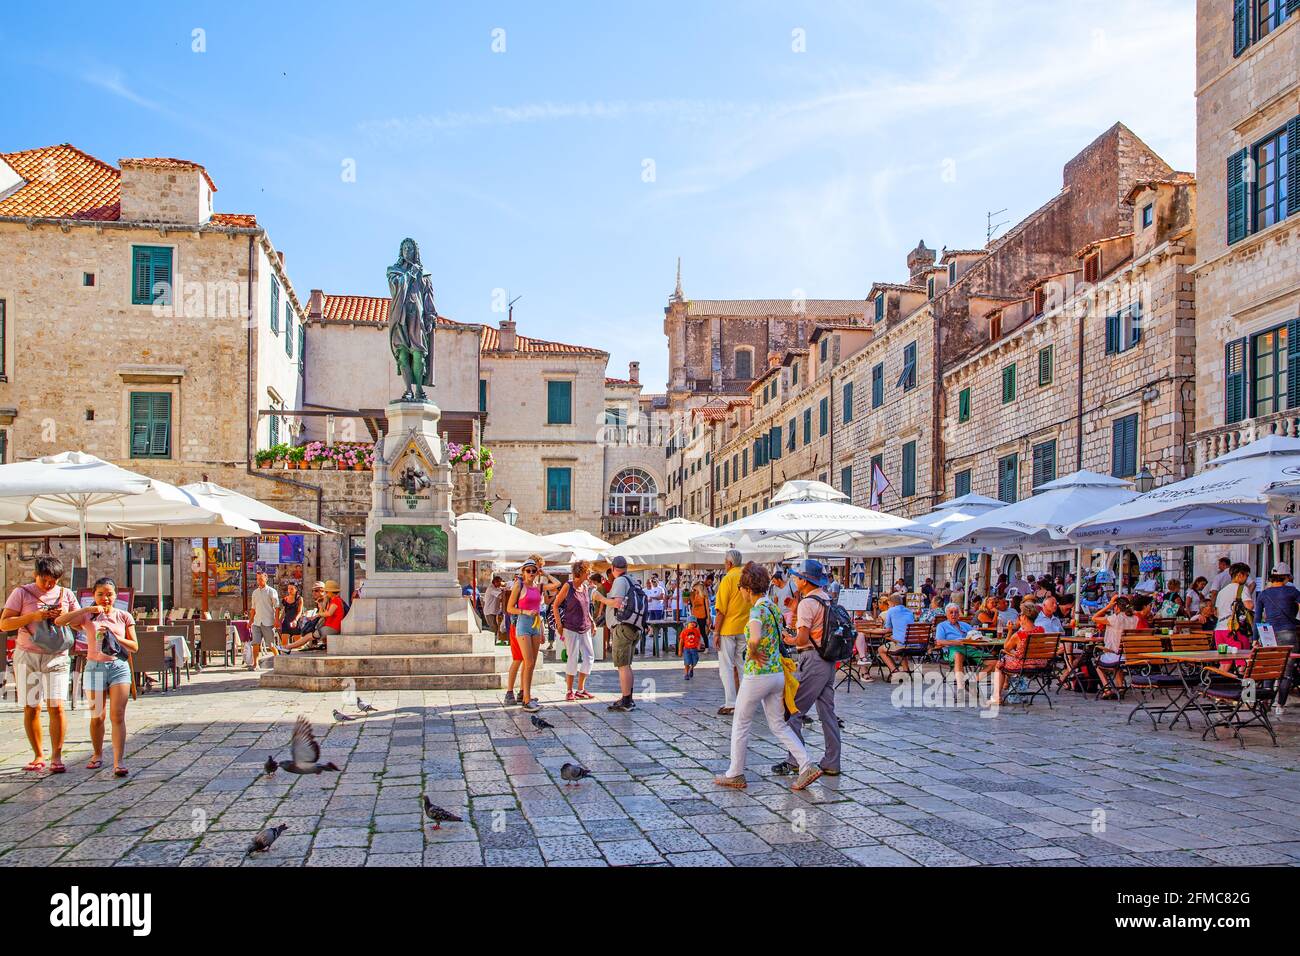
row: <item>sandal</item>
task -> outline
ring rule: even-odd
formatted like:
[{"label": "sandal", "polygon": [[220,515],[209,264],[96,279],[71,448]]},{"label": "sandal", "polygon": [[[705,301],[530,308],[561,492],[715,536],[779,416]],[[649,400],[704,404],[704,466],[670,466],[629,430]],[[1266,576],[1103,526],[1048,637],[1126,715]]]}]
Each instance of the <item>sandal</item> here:
[{"label": "sandal", "polygon": [[24,771],[41,773],[46,769],[46,764],[44,760],[34,759],[24,766]]},{"label": "sandal", "polygon": [[734,707],[727,707],[725,706],[720,708],[716,713],[720,716],[729,716],[734,714]]},{"label": "sandal", "polygon": [[85,769],[90,770],[96,770],[102,768],[102,758],[98,757],[93,757],[86,765]]},{"label": "sandal", "polygon": [[49,768],[51,773],[56,774],[66,773],[66,767],[61,759],[52,759]]},{"label": "sandal", "polygon": [[124,767],[116,767],[113,772],[115,777],[122,778],[126,777],[128,774],[128,769]]},{"label": "sandal", "polygon": [[579,690],[574,693],[575,698],[582,700],[587,700],[594,699],[594,695],[584,690]]}]

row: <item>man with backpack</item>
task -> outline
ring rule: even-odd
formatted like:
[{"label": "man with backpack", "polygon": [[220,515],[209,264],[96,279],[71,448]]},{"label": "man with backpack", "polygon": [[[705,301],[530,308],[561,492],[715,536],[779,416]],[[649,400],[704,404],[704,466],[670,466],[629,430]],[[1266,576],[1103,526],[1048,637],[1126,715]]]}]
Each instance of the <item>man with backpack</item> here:
[{"label": "man with backpack", "polygon": [[627,559],[620,555],[613,558],[610,573],[611,581],[607,596],[595,591],[590,597],[605,608],[605,620],[611,632],[611,647],[613,662],[618,672],[621,696],[608,710],[619,712],[634,711],[632,659],[634,648],[640,640],[645,627],[646,613],[646,595],[640,585],[627,575]]},{"label": "man with backpack", "polygon": [[[840,726],[834,703],[834,681],[837,663],[850,658],[855,637],[851,620],[844,608],[831,602],[826,591],[827,578],[820,562],[809,558],[791,572],[799,599],[795,614],[795,635],[791,642],[798,653],[797,678],[799,683],[795,698],[795,712],[788,717],[789,726],[802,742],[803,717],[815,704],[823,732],[825,751],[820,766],[822,772],[833,777],[840,774],[841,744]],[[791,756],[772,768],[777,775],[793,775],[799,773],[798,765]]]}]

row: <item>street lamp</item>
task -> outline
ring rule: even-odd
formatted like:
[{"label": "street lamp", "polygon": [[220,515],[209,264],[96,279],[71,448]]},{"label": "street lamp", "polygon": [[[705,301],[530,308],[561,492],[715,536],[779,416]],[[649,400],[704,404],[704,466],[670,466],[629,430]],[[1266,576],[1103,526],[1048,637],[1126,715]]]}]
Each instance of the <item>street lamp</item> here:
[{"label": "street lamp", "polygon": [[519,517],[519,512],[514,506],[512,500],[508,505],[504,513],[504,519],[507,526],[516,527]]},{"label": "street lamp", "polygon": [[1135,477],[1134,484],[1136,489],[1140,494],[1144,494],[1152,490],[1155,484],[1155,478],[1149,468],[1144,464],[1141,469]]}]

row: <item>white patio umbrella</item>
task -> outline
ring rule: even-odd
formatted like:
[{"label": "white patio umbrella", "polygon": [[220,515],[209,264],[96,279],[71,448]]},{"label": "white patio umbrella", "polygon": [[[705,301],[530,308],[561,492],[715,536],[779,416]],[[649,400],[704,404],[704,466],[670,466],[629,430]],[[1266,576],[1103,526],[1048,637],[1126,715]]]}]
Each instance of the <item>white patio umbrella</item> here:
[{"label": "white patio umbrella", "polygon": [[674,518],[662,522],[650,530],[606,549],[603,556],[608,561],[619,555],[625,558],[631,568],[660,567],[697,564],[718,565],[722,563],[721,554],[700,550],[692,545],[692,540],[714,530],[710,526],[680,518]]},{"label": "white patio umbrella", "polygon": [[602,561],[602,553],[611,547],[610,543],[582,529],[539,536],[553,545],[569,552],[572,560]]},{"label": "white patio umbrella", "polygon": [[217,502],[223,510],[241,515],[255,522],[263,534],[273,533],[322,535],[339,533],[308,520],[274,508],[256,499],[212,482],[194,482],[180,486],[181,490]]},{"label": "white patio umbrella", "polygon": [[785,555],[797,546],[805,558],[811,552],[822,554],[841,552],[850,544],[865,546],[872,541],[879,545],[904,543],[934,538],[934,531],[905,518],[847,504],[847,496],[820,482],[787,482],[773,499],[772,507],[737,520],[693,539],[692,546],[698,550],[721,551],[733,548],[745,551]]},{"label": "white patio umbrella", "polygon": [[522,561],[534,554],[539,554],[545,560],[565,561],[570,559],[571,551],[526,530],[511,526],[483,512],[467,512],[456,517],[457,547],[457,561],[512,562]]},{"label": "white patio umbrella", "polygon": [[1300,518],[1289,517],[1297,512],[1277,490],[1300,484],[1300,439],[1270,435],[1212,460],[1202,473],[1146,493],[1076,522],[1068,530],[1072,540],[1100,547],[1134,544],[1170,545],[1204,543],[1257,544],[1272,539],[1274,562],[1277,558],[1277,541],[1300,537]]},{"label": "white patio umbrella", "polygon": [[[142,494],[150,490],[149,479],[82,452],[65,452],[29,461],[0,466],[0,520],[12,523],[66,524],[79,536],[81,564],[87,565],[87,522],[90,509]],[[54,523],[42,511],[46,506],[62,506],[64,518]]]},{"label": "white patio umbrella", "polygon": [[[1006,507],[1006,503],[996,499],[972,493],[939,504],[934,511],[913,519],[916,523],[933,529],[937,536],[994,509]],[[963,553],[965,549],[960,547],[940,548],[932,541],[917,540],[883,547],[873,544],[862,549],[850,543],[844,550],[856,557],[870,558],[887,557],[913,557]]]}]

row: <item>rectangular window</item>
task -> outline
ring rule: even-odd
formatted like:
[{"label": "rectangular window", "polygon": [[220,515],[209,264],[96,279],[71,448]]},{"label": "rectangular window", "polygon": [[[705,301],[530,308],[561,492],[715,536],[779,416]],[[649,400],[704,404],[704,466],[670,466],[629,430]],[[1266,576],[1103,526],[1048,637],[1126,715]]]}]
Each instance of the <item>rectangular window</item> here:
[{"label": "rectangular window", "polygon": [[797,385],[799,380],[799,365],[797,359],[791,366],[791,379],[792,385]]},{"label": "rectangular window", "polygon": [[960,424],[969,421],[971,416],[971,388],[967,387],[959,392],[958,400],[958,420]]},{"label": "rectangular window", "polygon": [[956,283],[957,276],[957,262],[954,260],[948,264],[948,281],[949,287]]},{"label": "rectangular window", "polygon": [[916,441],[910,441],[902,446],[902,462],[900,495],[904,498],[913,496],[916,492]]},{"label": "rectangular window", "polygon": [[883,320],[885,316],[885,294],[882,292],[876,296],[874,304],[874,321],[879,322]]},{"label": "rectangular window", "polygon": [[877,408],[883,406],[883,383],[884,367],[883,363],[879,363],[872,367],[871,376],[871,400],[872,408]]},{"label": "rectangular window", "polygon": [[1038,356],[1038,385],[1043,386],[1051,384],[1053,380],[1054,362],[1054,346],[1049,345],[1039,351]]},{"label": "rectangular window", "polygon": [[749,471],[749,449],[745,448],[740,454],[742,469],[742,477],[748,477]]},{"label": "rectangular window", "polygon": [[1016,368],[1014,363],[1002,369],[1002,403],[1007,404],[1015,400],[1016,394]]},{"label": "rectangular window", "polygon": [[935,293],[935,278],[932,276],[927,279],[927,298],[933,300]]},{"label": "rectangular window", "polygon": [[1292,392],[1300,389],[1300,383],[1293,382],[1291,372],[1300,370],[1295,364],[1300,348],[1300,341],[1295,341],[1295,333],[1300,332],[1300,322],[1293,322],[1254,336],[1251,341],[1251,365],[1250,374],[1251,416],[1261,416],[1284,410],[1293,405]]},{"label": "rectangular window", "polygon": [[747,349],[737,349],[735,353],[734,364],[736,379],[749,379],[753,377],[753,353]]},{"label": "rectangular window", "polygon": [[298,362],[299,372],[301,373],[305,364],[305,323],[299,323],[298,330]]},{"label": "rectangular window", "polygon": [[478,384],[478,408],[480,412],[487,412],[488,398],[488,384],[486,379],[480,378]]},{"label": "rectangular window", "polygon": [[794,452],[796,448],[797,432],[796,419],[792,417],[789,421],[788,426],[788,452]]},{"label": "rectangular window", "polygon": [[[1288,0],[1256,0],[1256,31],[1254,39],[1257,42],[1282,25],[1288,13]],[[1296,7],[1295,0],[1290,0],[1290,7]]]},{"label": "rectangular window", "polygon": [[546,472],[546,480],[547,494],[546,511],[551,512],[566,512],[571,511],[571,487],[572,469],[567,467],[547,467]]},{"label": "rectangular window", "polygon": [[898,382],[898,386],[907,392],[917,385],[917,342],[906,345],[903,352],[903,369]]},{"label": "rectangular window", "polygon": [[1254,146],[1255,177],[1253,210],[1254,214],[1253,231],[1260,231],[1288,217],[1290,203],[1289,190],[1294,188],[1294,184],[1290,183],[1288,173],[1289,155],[1297,146],[1290,140],[1289,131],[1297,125],[1292,123],[1274,133]]},{"label": "rectangular window", "polygon": [[1232,424],[1244,420],[1246,416],[1247,392],[1246,359],[1247,341],[1244,337],[1225,344],[1225,424]]},{"label": "rectangular window", "polygon": [[572,424],[572,381],[547,381],[547,424]]},{"label": "rectangular window", "polygon": [[1116,420],[1112,427],[1112,476],[1120,478],[1131,478],[1137,474],[1137,435],[1138,415],[1135,413]]},{"label": "rectangular window", "polygon": [[846,466],[841,468],[840,481],[840,488],[841,492],[852,498],[852,470],[851,466]]},{"label": "rectangular window", "polygon": [[842,390],[842,422],[845,424],[851,423],[853,419],[853,387],[852,380],[844,383]]},{"label": "rectangular window", "polygon": [[281,443],[280,430],[280,418],[278,414],[273,414],[268,417],[268,435],[269,447],[273,448],[277,446]]},{"label": "rectangular window", "polygon": [[971,469],[966,469],[955,474],[954,482],[954,497],[961,497],[970,494],[971,490]]},{"label": "rectangular window", "polygon": [[1095,283],[1099,280],[1101,263],[1100,252],[1095,252],[1085,257],[1084,264],[1084,281],[1090,283]]},{"label": "rectangular window", "polygon": [[145,246],[132,246],[132,304],[172,304],[173,250],[169,247]]},{"label": "rectangular window", "polygon": [[1013,503],[1017,501],[1018,491],[1018,455],[1013,453],[1000,459],[998,465],[998,499],[1006,503]]},{"label": "rectangular window", "polygon": [[803,412],[803,445],[808,445],[812,439],[812,412],[810,407]]},{"label": "rectangular window", "polygon": [[772,425],[769,437],[769,442],[770,456],[772,460],[779,460],[782,456],[783,452],[782,431],[782,426],[778,425]]},{"label": "rectangular window", "polygon": [[270,322],[270,330],[275,334],[279,335],[279,315],[280,287],[278,281],[272,277],[270,291],[270,310],[269,314]]},{"label": "rectangular window", "polygon": [[1056,441],[1052,440],[1032,446],[1032,461],[1033,471],[1032,480],[1035,491],[1040,485],[1056,480]]},{"label": "rectangular window", "polygon": [[827,434],[829,425],[829,418],[828,397],[822,397],[819,403],[819,437],[823,437]]},{"label": "rectangular window", "polygon": [[820,362],[824,364],[828,361],[828,355],[829,337],[823,337],[820,342]]},{"label": "rectangular window", "polygon": [[1149,228],[1154,222],[1154,204],[1148,204],[1143,207],[1142,214],[1142,228]]},{"label": "rectangular window", "polygon": [[131,458],[170,458],[171,393],[133,392],[129,395],[130,413]]},{"label": "rectangular window", "polygon": [[293,313],[290,304],[286,301],[285,306],[285,348],[286,356],[293,359],[294,339]]}]

